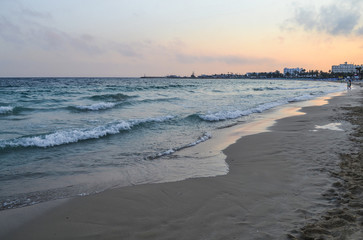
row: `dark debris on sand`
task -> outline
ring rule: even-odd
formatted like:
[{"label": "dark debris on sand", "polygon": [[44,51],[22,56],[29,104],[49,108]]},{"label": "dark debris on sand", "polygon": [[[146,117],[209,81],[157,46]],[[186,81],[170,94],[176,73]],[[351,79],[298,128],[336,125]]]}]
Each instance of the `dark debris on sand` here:
[{"label": "dark debris on sand", "polygon": [[338,180],[331,186],[333,188],[322,194],[325,198],[335,203],[335,208],[324,213],[319,219],[314,222],[307,223],[304,227],[287,235],[287,238],[293,240],[316,240],[331,239],[335,240],[352,239],[363,239],[363,99],[361,99],[362,106],[343,107],[344,113],[343,119],[350,122],[354,125],[354,132],[350,137],[356,148],[355,152],[348,154],[341,154],[340,171],[331,174]]}]

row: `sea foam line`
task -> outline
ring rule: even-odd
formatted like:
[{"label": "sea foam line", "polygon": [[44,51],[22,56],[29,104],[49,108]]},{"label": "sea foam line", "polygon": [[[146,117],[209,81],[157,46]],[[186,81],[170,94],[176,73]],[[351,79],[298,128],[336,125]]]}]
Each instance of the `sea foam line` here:
[{"label": "sea foam line", "polygon": [[0,141],[0,148],[13,147],[41,147],[43,148],[56,146],[65,144],[74,143],[84,140],[101,138],[108,135],[112,135],[117,134],[123,131],[130,130],[134,127],[141,124],[145,123],[158,122],[162,122],[170,120],[174,118],[174,116],[165,116],[163,117],[152,118],[142,119],[137,119],[125,121],[121,121],[110,123],[108,124],[86,129],[61,130],[50,134],[31,137],[23,137],[15,139],[8,140],[4,140]]},{"label": "sea foam line", "polygon": [[196,141],[181,147],[179,147],[173,148],[158,154],[157,155],[156,157],[160,157],[173,154],[174,153],[183,149],[195,146],[212,138],[212,135],[209,133],[204,133],[203,136],[199,137]]}]

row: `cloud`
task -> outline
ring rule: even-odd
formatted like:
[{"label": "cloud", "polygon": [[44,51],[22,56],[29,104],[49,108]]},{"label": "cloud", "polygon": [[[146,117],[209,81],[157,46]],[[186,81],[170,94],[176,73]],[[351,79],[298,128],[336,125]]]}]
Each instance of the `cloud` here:
[{"label": "cloud", "polygon": [[23,7],[21,9],[21,15],[24,16],[28,16],[28,17],[48,20],[53,19],[52,15],[50,13],[46,12],[41,12],[27,8]]},{"label": "cloud", "polygon": [[71,34],[53,26],[53,22],[47,20],[52,16],[39,12],[35,12],[28,10],[22,10],[28,13],[19,18],[14,18],[10,16],[6,17],[0,15],[0,40],[4,41],[14,48],[19,49],[24,49],[29,48],[35,50],[41,50],[52,53],[59,52],[66,53],[91,55],[91,56],[110,53],[117,53],[124,58],[131,59],[138,59],[158,56],[164,57],[174,55],[172,54],[186,46],[183,41],[177,38],[172,39],[164,43],[156,42],[149,40],[129,42],[125,41],[109,41],[106,39],[100,39],[90,34]]},{"label": "cloud", "polygon": [[179,52],[187,46],[180,38],[174,38],[166,42],[154,41],[148,39],[144,40],[129,42],[112,42],[109,47],[112,51],[116,51],[121,55],[125,57],[134,58],[146,58],[151,57],[153,60],[156,56],[161,57],[167,57],[174,56],[174,52]]},{"label": "cloud", "polygon": [[359,35],[363,35],[363,27],[359,27],[361,28],[357,29],[357,34]]},{"label": "cloud", "polygon": [[71,34],[61,30],[55,26],[55,22],[51,13],[35,10],[22,4],[18,1],[15,0],[6,2],[9,3],[0,12],[0,39],[12,48],[22,50],[26,49],[41,50],[53,53],[57,51],[67,52],[76,52],[89,55],[101,54],[105,51],[100,46],[96,38],[88,34]]},{"label": "cloud", "polygon": [[4,16],[0,16],[0,38],[8,42],[19,43],[24,42],[18,37],[22,34],[21,31],[20,27],[10,21],[5,17]]},{"label": "cloud", "polygon": [[41,13],[31,12],[30,18],[25,17],[22,19],[13,20],[4,16],[0,16],[0,39],[2,39],[6,42],[18,48],[29,47],[41,49],[47,51],[70,50],[74,51],[75,50],[89,54],[99,54],[103,52],[101,48],[98,47],[93,36],[87,34],[79,35],[72,35],[53,27],[45,25],[47,24],[34,22],[32,18],[48,19],[47,14],[43,15]]},{"label": "cloud", "polygon": [[353,32],[355,27],[358,25],[360,17],[360,13],[357,12],[350,9],[342,9],[335,5],[329,5],[331,6],[322,7],[320,10],[320,15],[318,19],[318,24],[317,28],[322,31],[325,31],[332,35],[347,35]]},{"label": "cloud", "polygon": [[65,41],[74,49],[79,50],[90,55],[96,55],[103,54],[105,51],[95,43],[94,39],[95,38],[90,36],[92,35],[83,35],[74,37],[69,35],[65,35]]},{"label": "cloud", "polygon": [[360,6],[361,6],[360,2],[353,0],[348,1],[344,1],[337,0],[330,4],[321,6],[317,8],[313,6],[295,6],[294,13],[293,17],[287,21],[289,23],[284,27],[288,29],[290,25],[294,26],[301,27],[306,31],[312,31],[323,32],[335,36],[341,35],[345,36],[355,34],[359,35],[363,35],[362,30],[361,20],[362,12]]},{"label": "cloud", "polygon": [[274,63],[275,59],[267,58],[244,57],[232,55],[218,56],[196,55],[176,54],[176,58],[179,62],[188,64],[193,63],[211,63],[215,62],[222,63],[229,65],[250,65],[259,64]]},{"label": "cloud", "polygon": [[114,49],[120,54],[125,57],[141,57],[142,55],[141,53],[136,50],[135,49],[134,45],[140,45],[136,43],[132,44],[124,43],[115,43],[113,44],[112,44]]}]

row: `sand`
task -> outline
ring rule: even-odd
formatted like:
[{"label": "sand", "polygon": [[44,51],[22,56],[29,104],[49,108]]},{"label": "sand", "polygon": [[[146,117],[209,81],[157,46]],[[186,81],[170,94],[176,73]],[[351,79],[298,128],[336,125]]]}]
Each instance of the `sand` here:
[{"label": "sand", "polygon": [[[362,92],[357,88],[339,97],[332,98],[327,105],[301,108],[303,114],[278,120],[268,131],[243,137],[224,150],[230,170],[228,174],[223,176],[189,179],[177,182],[139,185],[108,190],[99,194],[71,199],[46,210],[22,224],[12,225],[11,229],[0,234],[2,239],[186,239],[354,239],[360,239],[362,228],[362,163],[361,140],[362,128],[353,125],[362,123]],[[0,226],[4,221],[4,215],[4,211],[0,213]],[[30,212],[22,212],[29,217]]]},{"label": "sand", "polygon": [[334,203],[332,207],[327,210],[316,219],[306,223],[306,225],[299,230],[294,232],[297,237],[291,234],[288,235],[290,239],[363,239],[363,149],[362,145],[363,141],[363,100],[362,91],[358,94],[348,96],[356,101],[349,102],[338,111],[335,117],[336,119],[349,121],[353,126],[353,132],[349,133],[350,151],[347,153],[340,153],[341,160],[339,164],[340,168],[330,173],[332,178],[337,180],[331,185],[333,186],[321,195],[329,201]]}]

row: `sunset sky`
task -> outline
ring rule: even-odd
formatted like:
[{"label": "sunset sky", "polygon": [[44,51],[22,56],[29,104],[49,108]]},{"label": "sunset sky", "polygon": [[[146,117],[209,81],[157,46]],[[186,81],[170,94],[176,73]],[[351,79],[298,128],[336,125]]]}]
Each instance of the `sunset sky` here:
[{"label": "sunset sky", "polygon": [[284,67],[300,67],[310,70],[330,70],[332,65],[343,63],[363,64],[363,1],[359,0],[253,0],[67,0],[0,0],[0,77],[65,76],[74,76],[137,77],[145,75],[158,76],[173,74],[181,75],[223,73],[231,72],[236,73],[283,70]]}]

